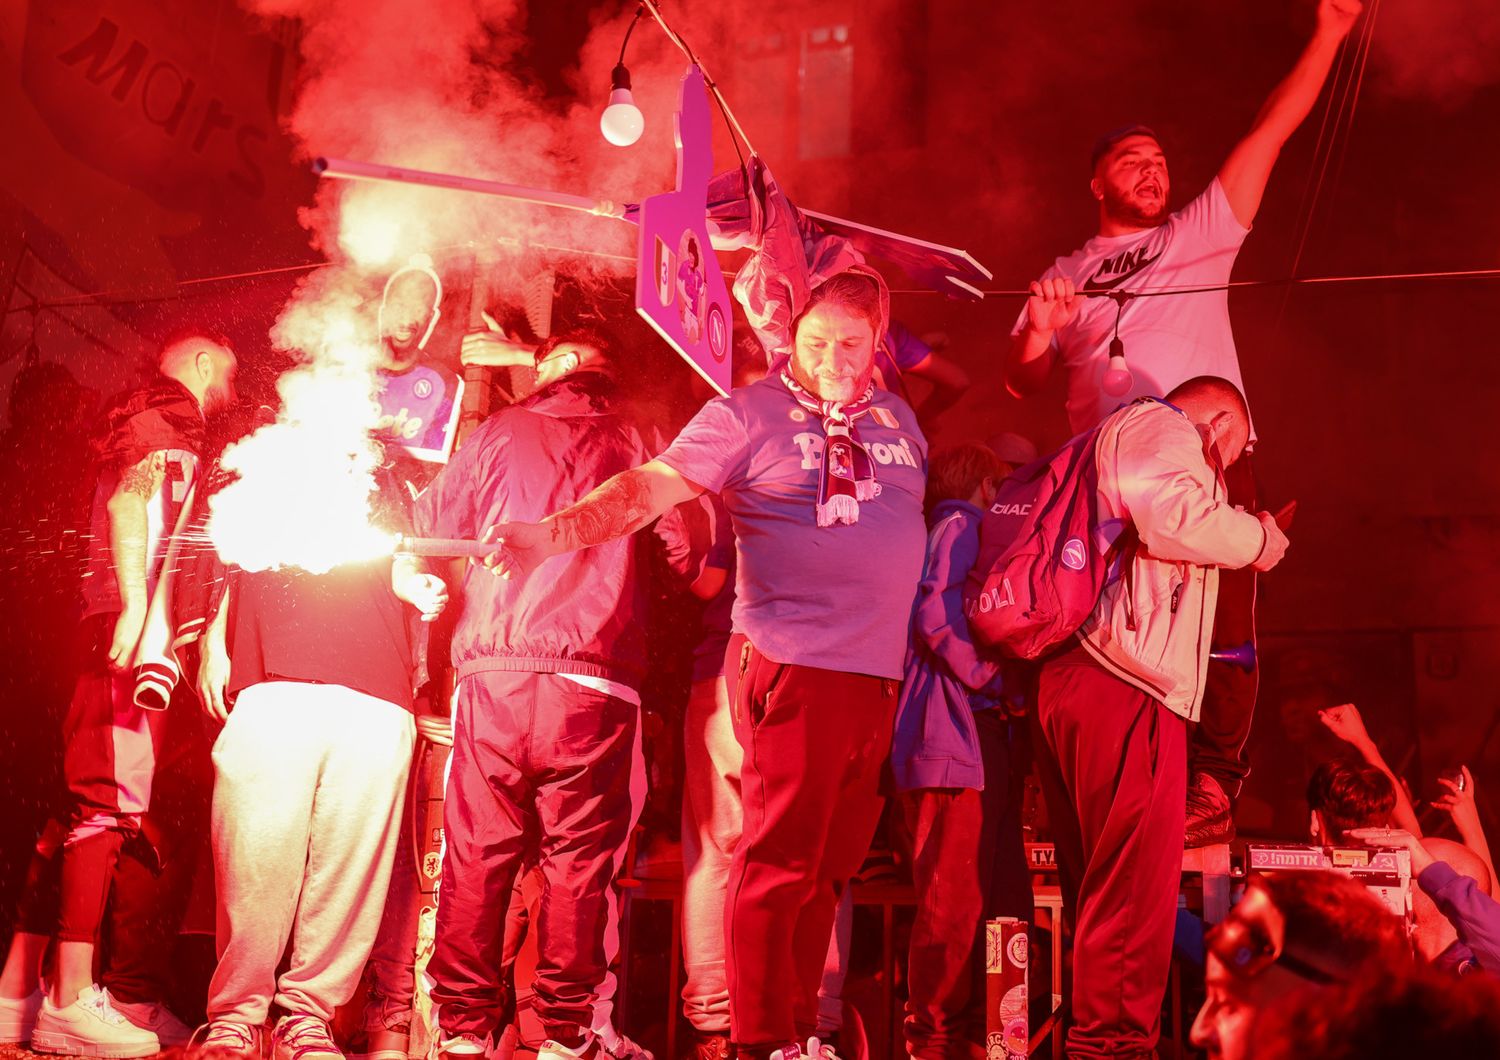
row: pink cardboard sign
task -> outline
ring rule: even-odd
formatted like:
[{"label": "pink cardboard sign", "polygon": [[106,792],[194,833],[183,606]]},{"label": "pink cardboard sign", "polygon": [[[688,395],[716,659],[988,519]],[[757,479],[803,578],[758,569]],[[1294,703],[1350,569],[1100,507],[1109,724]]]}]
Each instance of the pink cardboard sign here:
[{"label": "pink cardboard sign", "polygon": [[640,204],[636,297],[637,312],[718,392],[725,395],[733,384],[730,351],[732,319],[729,291],[707,235],[707,184],[712,172],[709,102],[701,69],[693,65],[683,76],[675,128],[678,161],[677,190],[649,197]]}]

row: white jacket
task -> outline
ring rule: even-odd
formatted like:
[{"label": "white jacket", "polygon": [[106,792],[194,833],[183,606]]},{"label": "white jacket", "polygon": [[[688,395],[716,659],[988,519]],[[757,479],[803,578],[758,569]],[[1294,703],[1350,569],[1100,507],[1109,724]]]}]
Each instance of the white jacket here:
[{"label": "white jacket", "polygon": [[1127,569],[1106,586],[1094,613],[1078,631],[1083,645],[1100,664],[1188,720],[1198,721],[1207,668],[1217,595],[1219,567],[1238,568],[1251,564],[1265,547],[1266,533],[1257,517],[1230,507],[1222,477],[1209,466],[1197,428],[1178,409],[1161,402],[1140,402],[1116,412],[1103,423],[1096,443],[1100,527],[1107,535],[1133,526],[1138,540]]}]

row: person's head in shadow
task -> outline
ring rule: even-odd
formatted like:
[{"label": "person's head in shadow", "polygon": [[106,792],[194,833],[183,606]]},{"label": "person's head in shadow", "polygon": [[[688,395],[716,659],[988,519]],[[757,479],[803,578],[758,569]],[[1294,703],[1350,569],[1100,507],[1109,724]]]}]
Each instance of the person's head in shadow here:
[{"label": "person's head in shadow", "polygon": [[1191,1041],[1213,1060],[1243,1060],[1248,1057],[1258,1026],[1271,1013],[1356,978],[1371,964],[1396,969],[1411,965],[1410,950],[1401,921],[1363,885],[1334,872],[1297,871],[1251,878],[1243,898],[1207,936],[1206,999],[1191,1028]]},{"label": "person's head in shadow", "polygon": [[1486,974],[1454,978],[1428,968],[1391,969],[1373,961],[1356,981],[1299,1000],[1272,1013],[1257,1030],[1246,1060],[1392,1060],[1500,1057],[1500,983]]}]

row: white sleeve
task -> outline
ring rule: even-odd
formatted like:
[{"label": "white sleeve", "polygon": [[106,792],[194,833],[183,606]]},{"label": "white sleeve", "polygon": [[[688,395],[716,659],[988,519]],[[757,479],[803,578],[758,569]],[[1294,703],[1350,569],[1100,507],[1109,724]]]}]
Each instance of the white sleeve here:
[{"label": "white sleeve", "polygon": [[1239,223],[1217,176],[1202,193],[1176,214],[1181,227],[1196,234],[1211,247],[1218,249],[1234,249],[1242,244],[1251,229]]},{"label": "white sleeve", "polygon": [[1179,414],[1160,406],[1130,413],[1117,430],[1114,459],[1119,495],[1147,551],[1156,558],[1237,569],[1251,564],[1265,546],[1266,533],[1256,516],[1237,510],[1217,495],[1215,474],[1208,466],[1197,431]]}]

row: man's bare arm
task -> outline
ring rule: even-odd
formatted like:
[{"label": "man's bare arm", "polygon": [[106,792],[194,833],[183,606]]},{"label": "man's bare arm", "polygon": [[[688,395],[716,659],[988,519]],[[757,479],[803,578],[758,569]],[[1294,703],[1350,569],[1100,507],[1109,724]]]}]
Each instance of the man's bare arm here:
[{"label": "man's bare arm", "polygon": [[1257,213],[1271,171],[1285,143],[1306,118],[1318,98],[1340,46],[1361,11],[1360,0],[1320,0],[1316,31],[1291,71],[1272,91],[1248,133],[1232,151],[1219,172],[1219,180],[1237,220],[1248,228]]},{"label": "man's bare arm", "polygon": [[217,608],[204,630],[200,643],[200,660],[197,687],[201,702],[208,715],[222,724],[227,720],[228,710],[225,692],[231,673],[231,665],[227,645],[227,630],[231,596],[234,591],[232,578],[225,587]]},{"label": "man's bare arm", "polygon": [[1081,309],[1083,300],[1077,293],[1072,280],[1065,276],[1034,281],[1030,285],[1031,295],[1027,304],[1027,319],[1021,330],[1012,340],[1006,367],[1006,380],[1009,391],[1016,397],[1023,397],[1039,390],[1044,386],[1057,358],[1057,352],[1053,342],[1055,331],[1070,324]]},{"label": "man's bare arm", "polygon": [[122,601],[127,608],[137,606],[144,608],[147,602],[146,566],[148,533],[147,504],[160,488],[165,478],[165,453],[157,450],[122,472],[119,482],[107,502],[109,521],[111,554]]},{"label": "man's bare arm", "polygon": [[728,577],[728,572],[722,568],[712,567],[706,567],[702,572],[691,584],[689,588],[693,595],[700,600],[706,601],[711,600],[719,594],[727,583]]},{"label": "man's bare arm", "polygon": [[916,410],[920,421],[928,423],[960,400],[970,385],[969,376],[957,362],[939,353],[933,352],[907,370],[907,374],[926,380],[932,387],[932,391]]},{"label": "man's bare arm", "polygon": [[1056,355],[1050,332],[1040,332],[1028,326],[1012,340],[1006,367],[1006,385],[1013,396],[1024,397],[1037,392],[1044,386],[1054,366]]},{"label": "man's bare arm", "polygon": [[646,526],[675,505],[695,498],[703,491],[662,462],[653,461],[619,474],[599,486],[581,501],[549,517],[544,523],[548,528],[553,542],[560,545],[560,551],[570,551],[602,543],[634,532]]},{"label": "man's bare arm", "polygon": [[122,606],[116,622],[107,656],[108,665],[117,670],[125,670],[130,664],[144,625],[148,603],[147,590],[148,501],[161,487],[165,477],[165,453],[157,450],[124,471],[116,488],[107,501],[111,554]]},{"label": "man's bare arm", "polygon": [[485,533],[485,540],[502,541],[504,548],[488,557],[484,563],[503,576],[525,576],[550,557],[624,537],[644,527],[676,505],[697,497],[705,490],[659,460],[654,460],[612,477],[575,504],[552,515],[539,524],[508,523],[491,526]]}]

